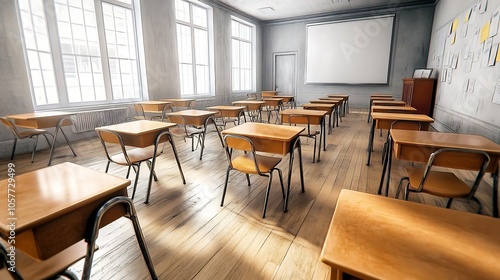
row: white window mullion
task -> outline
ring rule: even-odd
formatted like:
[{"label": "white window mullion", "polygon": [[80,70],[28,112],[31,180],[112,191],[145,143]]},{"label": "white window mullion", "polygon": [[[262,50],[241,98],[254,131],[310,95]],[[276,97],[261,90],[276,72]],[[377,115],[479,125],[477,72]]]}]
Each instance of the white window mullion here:
[{"label": "white window mullion", "polygon": [[107,100],[113,100],[113,93],[111,83],[111,77],[110,70],[108,53],[107,48],[107,43],[104,24],[102,5],[101,1],[95,1],[95,7],[97,27],[100,44],[101,62],[103,66],[103,74],[106,97]]}]

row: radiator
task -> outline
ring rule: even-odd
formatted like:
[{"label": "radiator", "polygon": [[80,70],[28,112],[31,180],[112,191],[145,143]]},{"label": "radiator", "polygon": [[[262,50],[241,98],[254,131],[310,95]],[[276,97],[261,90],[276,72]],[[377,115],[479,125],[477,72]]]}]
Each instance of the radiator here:
[{"label": "radiator", "polygon": [[128,111],[127,107],[119,107],[121,108],[102,109],[104,110],[87,111],[77,112],[72,116],[73,124],[72,128],[73,133],[79,133],[89,131],[94,131],[96,127],[126,122],[128,115]]}]

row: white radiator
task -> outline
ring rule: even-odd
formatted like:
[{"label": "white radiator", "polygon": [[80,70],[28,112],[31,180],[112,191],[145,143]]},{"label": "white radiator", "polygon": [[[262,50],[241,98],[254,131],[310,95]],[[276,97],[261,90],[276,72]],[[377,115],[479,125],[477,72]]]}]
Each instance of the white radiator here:
[{"label": "white radiator", "polygon": [[128,115],[128,111],[127,107],[121,107],[119,108],[115,108],[107,109],[92,111],[86,111],[78,112],[72,115],[73,124],[72,128],[73,133],[79,133],[89,131],[94,131],[96,127],[126,122]]}]

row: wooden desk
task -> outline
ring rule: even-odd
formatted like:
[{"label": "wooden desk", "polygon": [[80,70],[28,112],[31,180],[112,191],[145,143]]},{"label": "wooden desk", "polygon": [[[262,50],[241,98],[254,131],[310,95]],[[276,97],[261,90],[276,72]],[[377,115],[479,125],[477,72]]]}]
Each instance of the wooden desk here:
[{"label": "wooden desk", "polygon": [[311,100],[308,102],[315,104],[335,104],[334,110],[334,114],[332,116],[333,120],[336,120],[337,126],[339,125],[339,118],[342,123],[341,113],[340,115],[339,112],[339,108],[341,107],[342,103],[341,99],[336,99],[326,98],[322,98],[324,99],[315,100]]},{"label": "wooden desk", "polygon": [[281,98],[277,96],[274,96],[269,98],[264,98],[261,100],[265,102],[264,107],[265,105],[265,110],[267,113],[268,121],[266,122],[270,123],[270,118],[273,111],[275,111],[277,114],[277,119],[275,122],[276,124],[279,120],[279,116],[278,114],[280,109],[281,109],[283,101],[283,98]]},{"label": "wooden desk", "polygon": [[406,106],[406,102],[402,101],[390,100],[373,100],[372,103],[372,107],[375,106]]},{"label": "wooden desk", "polygon": [[[161,121],[163,121],[165,117],[164,112],[165,114],[164,109],[168,109],[168,107],[166,108],[164,107],[169,106],[173,103],[166,101],[140,101],[142,102],[137,102],[137,104],[141,105],[143,109],[143,112],[147,113],[156,114],[160,114]],[[173,110],[171,107],[169,108]],[[154,117],[150,118],[153,119]]]},{"label": "wooden desk", "polygon": [[328,94],[327,96],[331,98],[342,98],[344,102],[343,111],[343,115],[344,117],[347,111],[348,114],[349,110],[349,99],[350,95],[340,94]]},{"label": "wooden desk", "polygon": [[167,99],[162,99],[162,101],[167,101],[171,103],[173,105],[171,106],[187,108],[191,108],[192,102],[196,100],[195,99],[177,98],[171,98]]},{"label": "wooden desk", "polygon": [[221,132],[224,134],[229,134],[246,136],[251,139],[255,147],[256,151],[286,155],[290,152],[287,191],[284,208],[285,213],[287,210],[289,193],[290,189],[292,172],[295,150],[296,147],[298,150],[301,184],[302,191],[304,192],[304,184],[302,158],[300,139],[299,135],[305,129],[302,127],[289,126],[248,122],[244,124],[227,129]]},{"label": "wooden desk", "polygon": [[[15,176],[15,197],[16,201],[14,213],[15,220],[9,220],[13,217],[8,215],[7,207],[8,189],[8,179],[0,181],[0,205],[5,206],[5,210],[0,211],[0,234],[2,238],[7,240],[10,233],[8,225],[11,221],[16,222],[16,247],[35,259],[45,260],[84,239],[88,221],[90,217],[105,201],[117,196],[127,196],[127,186],[131,184],[129,180],[89,169],[69,162],[65,162],[57,165]],[[124,215],[123,211],[109,212],[101,224],[103,226]]]},{"label": "wooden desk", "polygon": [[280,98],[284,99],[281,101],[284,103],[288,103],[290,104],[290,108],[292,109],[296,108],[295,97],[296,96],[286,95],[274,95],[276,96],[271,96],[271,98]]},{"label": "wooden desk", "polygon": [[393,122],[401,120],[402,121],[410,121],[419,122],[421,125],[421,130],[428,130],[429,124],[435,121],[427,115],[419,114],[412,114],[390,113],[371,113],[373,120],[370,132],[368,146],[368,158],[367,165],[370,165],[371,152],[373,148],[373,141],[375,129],[390,129]]},{"label": "wooden desk", "polygon": [[373,101],[379,100],[384,101],[394,101],[395,99],[391,97],[393,96],[379,95],[372,95],[371,97],[370,95],[370,100],[368,114],[368,118],[367,122],[370,122],[371,118],[371,114],[370,114],[372,106]]},{"label": "wooden desk", "polygon": [[413,113],[417,111],[416,108],[408,106],[378,106],[373,105],[371,109],[371,113],[375,112],[378,113]]},{"label": "wooden desk", "polygon": [[[244,112],[245,108],[244,106],[234,106],[220,105],[216,105],[218,106],[214,106],[206,107],[207,110],[210,110],[217,111],[219,115],[223,118],[237,118],[238,122],[238,126],[240,123],[240,117],[243,116],[246,123],[246,118],[243,112]],[[220,116],[215,115],[216,117]]]},{"label": "wooden desk", "polygon": [[266,97],[270,97],[275,96],[278,94],[278,91],[261,91],[261,96],[262,98]]},{"label": "wooden desk", "polygon": [[[173,123],[160,122],[145,120],[136,121],[100,127],[96,128],[96,130],[111,130],[117,132],[121,137],[125,145],[134,147],[143,148],[155,145],[157,136],[162,132],[167,130],[171,127],[177,126]],[[152,159],[148,184],[148,189],[151,188],[153,178],[156,159],[156,152]],[[178,159],[173,139],[168,139],[173,149],[174,156]],[[149,201],[149,190],[145,201],[146,205]],[[178,163],[180,168],[179,160]]]},{"label": "wooden desk", "polygon": [[[281,117],[282,115],[281,122],[283,123],[287,123],[311,125],[320,125],[320,133],[319,137],[320,139],[318,149],[318,162],[320,161],[321,145],[323,141],[323,148],[326,152],[326,140],[325,117],[327,112],[323,110],[316,110],[294,109],[287,109],[280,112]],[[293,122],[290,121],[290,116],[294,116],[293,115],[297,116],[293,120]],[[306,117],[300,117],[298,116],[308,116]],[[313,161],[314,164],[314,158]]]},{"label": "wooden desk", "polygon": [[206,129],[210,121],[214,124],[217,133],[221,142],[223,148],[224,146],[222,137],[214,119],[214,115],[218,112],[211,111],[199,110],[192,109],[190,110],[185,110],[166,114],[169,116],[181,116],[185,119],[185,124],[199,127],[203,127],[202,139],[201,144],[200,160],[202,159],[204,148],[205,139],[206,133]]},{"label": "wooden desk", "polygon": [[[379,190],[380,195],[385,179],[385,194],[387,195],[389,186],[392,163],[392,154],[397,159],[409,161],[426,163],[432,153],[441,148],[452,148],[478,150],[486,152],[490,157],[490,162],[485,171],[493,174],[493,193],[492,197],[493,215],[498,218],[498,180],[500,153],[500,145],[480,135],[473,135],[449,133],[422,131],[410,131],[393,129],[391,132],[391,140],[389,143],[388,155],[384,165]],[[452,167],[453,159],[449,161],[438,165],[445,167]],[[462,158],[463,163],[467,161],[467,158]],[[386,172],[388,177],[385,178]]]},{"label": "wooden desk", "polygon": [[265,103],[264,101],[254,100],[241,100],[237,101],[233,101],[232,104],[235,105],[240,106],[244,106],[247,113],[251,121],[257,121],[261,122],[262,120],[262,105],[263,107]]},{"label": "wooden desk", "polygon": [[394,96],[390,94],[371,94],[370,97],[373,98],[371,97],[375,98],[379,97],[384,98],[391,98]]},{"label": "wooden desk", "polygon": [[348,190],[341,190],[336,207],[320,257],[321,261],[331,267],[331,279],[341,279],[347,274],[362,279],[492,279],[500,276],[500,268],[497,264],[500,257],[500,223],[494,218],[384,197]]},{"label": "wooden desk", "polygon": [[[337,105],[336,104],[328,103],[307,103],[302,105],[302,109],[303,108],[307,110],[320,110],[325,111],[327,112],[327,116],[329,116],[329,129],[328,134],[331,134],[335,121],[334,122],[336,113],[335,109]],[[338,117],[337,119],[337,127],[338,125]]]},{"label": "wooden desk", "polygon": [[46,128],[50,128],[54,127],[55,129],[53,140],[50,149],[48,164],[50,167],[54,152],[54,150],[58,133],[60,130],[67,144],[71,150],[74,156],[77,156],[68,138],[62,129],[62,126],[67,126],[73,124],[70,117],[74,113],[66,112],[53,111],[51,112],[38,112],[21,114],[11,115],[6,116],[6,117],[15,121],[16,126],[28,128],[42,129]]}]

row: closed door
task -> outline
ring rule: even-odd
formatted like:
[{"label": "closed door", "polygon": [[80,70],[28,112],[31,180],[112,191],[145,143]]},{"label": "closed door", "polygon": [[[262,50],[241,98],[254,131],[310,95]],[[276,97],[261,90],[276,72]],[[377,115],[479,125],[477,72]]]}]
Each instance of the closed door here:
[{"label": "closed door", "polygon": [[274,66],[274,87],[277,92],[278,90],[280,95],[289,95],[296,96],[296,54],[292,53],[284,53],[282,54],[278,53],[274,55],[275,68]]}]

